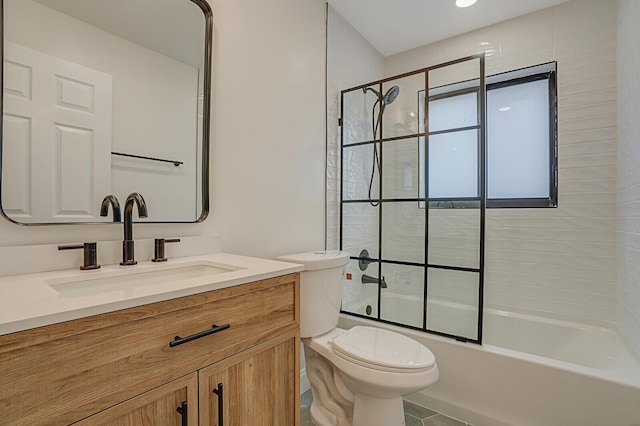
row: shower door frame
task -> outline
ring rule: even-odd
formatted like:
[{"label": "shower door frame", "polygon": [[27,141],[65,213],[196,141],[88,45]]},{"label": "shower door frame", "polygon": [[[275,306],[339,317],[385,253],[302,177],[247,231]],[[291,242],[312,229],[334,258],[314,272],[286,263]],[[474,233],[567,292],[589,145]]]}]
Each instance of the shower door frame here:
[{"label": "shower door frame", "polygon": [[[463,342],[482,344],[483,326],[485,243],[486,199],[486,166],[487,162],[486,135],[486,109],[485,56],[483,52],[443,63],[368,83],[341,91],[339,124],[340,128],[340,207],[339,211],[340,217],[339,238],[341,251],[343,247],[343,205],[350,203],[361,203],[365,200],[345,200],[343,195],[344,149],[363,145],[379,146],[378,198],[371,200],[378,203],[378,244],[378,252],[376,258],[365,258],[351,255],[350,260],[365,261],[371,260],[378,265],[377,308],[377,318],[341,309],[341,313],[450,338]],[[383,83],[423,73],[425,77],[425,92],[423,108],[424,114],[423,120],[424,132],[387,138],[383,138],[383,126],[382,119],[379,124],[379,138],[374,134],[372,140],[344,145],[344,94],[350,92],[377,85],[379,94],[383,93]],[[429,136],[467,130],[478,130],[478,197],[434,199],[429,197]],[[443,201],[479,202],[479,251],[478,268],[452,266],[429,263],[429,214],[431,202]],[[476,339],[435,330],[428,328],[427,320],[428,298],[428,272],[429,268],[478,273],[478,311]],[[439,131],[429,132],[429,102],[432,97],[428,96],[429,86],[429,71],[450,66],[478,59],[479,63],[479,75],[477,89],[477,125]],[[424,203],[425,216],[424,255],[423,264],[382,259],[382,245],[383,223],[382,219],[383,203],[408,202]],[[382,289],[380,284],[383,263],[424,268],[422,327],[399,323],[381,318]],[[383,143],[411,138],[424,139],[424,179],[425,185],[423,198],[419,190],[417,198],[387,199],[383,198]]]}]

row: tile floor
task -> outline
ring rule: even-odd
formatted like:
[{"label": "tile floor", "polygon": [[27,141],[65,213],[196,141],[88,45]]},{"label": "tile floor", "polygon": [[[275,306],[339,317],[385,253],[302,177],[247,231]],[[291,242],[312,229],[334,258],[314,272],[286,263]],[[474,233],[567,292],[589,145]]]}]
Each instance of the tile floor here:
[{"label": "tile floor", "polygon": [[[404,400],[405,418],[405,426],[471,426],[471,425],[448,417],[429,409]],[[314,426],[311,420],[310,412],[310,408],[312,401],[311,391],[307,391],[301,395],[301,426]]]}]

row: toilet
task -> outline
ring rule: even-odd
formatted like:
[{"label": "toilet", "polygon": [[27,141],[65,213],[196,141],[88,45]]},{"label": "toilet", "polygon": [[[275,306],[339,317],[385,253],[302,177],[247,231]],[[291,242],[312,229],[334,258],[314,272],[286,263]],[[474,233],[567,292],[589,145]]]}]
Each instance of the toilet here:
[{"label": "toilet", "polygon": [[311,415],[313,422],[318,426],[405,426],[402,396],[418,391],[436,382],[439,374],[435,358],[431,351],[419,342],[398,333],[376,327],[356,326],[349,330],[337,328],[340,311],[344,271],[350,255],[342,251],[318,251],[279,257],[278,260],[300,264],[305,267],[300,279],[300,324],[302,341],[304,345],[306,368],[313,396]]}]

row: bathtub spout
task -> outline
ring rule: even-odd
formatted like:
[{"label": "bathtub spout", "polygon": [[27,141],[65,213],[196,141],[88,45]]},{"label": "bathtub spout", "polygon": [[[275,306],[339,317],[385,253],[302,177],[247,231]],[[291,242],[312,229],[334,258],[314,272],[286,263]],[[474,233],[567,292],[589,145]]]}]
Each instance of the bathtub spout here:
[{"label": "bathtub spout", "polygon": [[382,289],[383,288],[387,288],[387,284],[385,280],[385,279],[384,275],[381,280],[378,279],[374,277],[370,276],[366,274],[362,274],[361,280],[362,284],[380,284]]}]

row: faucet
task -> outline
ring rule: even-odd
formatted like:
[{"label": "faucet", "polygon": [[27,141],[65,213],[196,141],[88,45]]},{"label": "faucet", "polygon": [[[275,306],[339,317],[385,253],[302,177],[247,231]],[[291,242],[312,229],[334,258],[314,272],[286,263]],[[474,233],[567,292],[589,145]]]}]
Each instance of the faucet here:
[{"label": "faucet", "polygon": [[122,244],[123,250],[122,260],[119,265],[133,265],[137,264],[134,257],[133,223],[133,209],[134,203],[137,205],[139,218],[147,218],[147,209],[145,200],[139,193],[135,192],[128,196],[124,206],[124,239]]},{"label": "faucet", "polygon": [[362,284],[380,284],[381,289],[382,288],[387,288],[387,284],[384,276],[380,279],[370,276],[366,274],[362,274],[361,280]]},{"label": "faucet", "polygon": [[113,195],[109,194],[110,195],[105,196],[102,202],[100,210],[100,216],[105,217],[108,215],[109,206],[111,206],[113,211],[113,222],[121,222],[121,211],[119,202],[117,198]]}]

